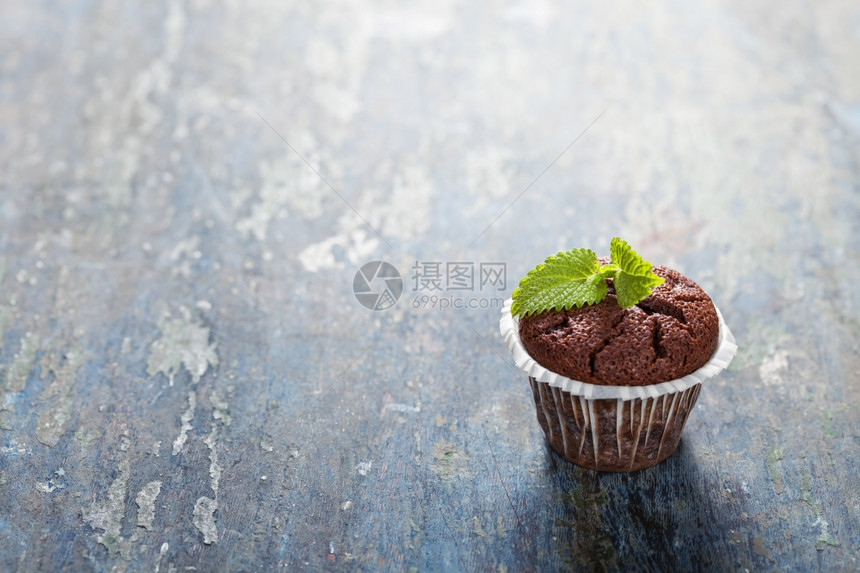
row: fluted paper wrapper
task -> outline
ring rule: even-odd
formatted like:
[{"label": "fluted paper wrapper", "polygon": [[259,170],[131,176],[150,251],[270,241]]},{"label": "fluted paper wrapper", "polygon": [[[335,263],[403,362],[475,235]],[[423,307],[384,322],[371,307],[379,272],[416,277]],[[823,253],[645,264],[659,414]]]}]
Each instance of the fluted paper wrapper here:
[{"label": "fluted paper wrapper", "polygon": [[543,368],[531,358],[521,343],[518,328],[519,320],[510,314],[512,300],[508,299],[502,311],[500,331],[517,364],[529,377],[537,410],[537,417],[552,449],[569,461],[581,466],[600,471],[632,471],[652,466],[669,457],[677,447],[687,418],[697,399],[703,382],[719,373],[729,365],[737,350],[735,342],[718,309],[719,329],[718,347],[708,362],[691,374],[671,381],[645,386],[611,386],[590,384],[568,378]]}]

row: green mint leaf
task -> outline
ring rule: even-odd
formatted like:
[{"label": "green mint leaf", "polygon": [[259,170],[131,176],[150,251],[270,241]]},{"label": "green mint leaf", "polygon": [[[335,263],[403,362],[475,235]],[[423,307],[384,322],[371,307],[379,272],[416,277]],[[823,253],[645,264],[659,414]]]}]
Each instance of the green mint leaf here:
[{"label": "green mint leaf", "polygon": [[611,242],[611,263],[601,266],[595,253],[589,249],[574,249],[551,256],[525,276],[512,294],[513,301],[511,311],[513,316],[521,316],[553,310],[568,310],[573,307],[581,307],[587,304],[595,304],[604,299],[607,293],[606,279],[613,279],[618,305],[627,309],[652,294],[651,288],[662,284],[665,280],[652,272],[652,265],[644,260],[624,241],[616,237]]},{"label": "green mint leaf", "polygon": [[607,287],[596,254],[589,249],[573,249],[547,258],[545,262],[531,271],[520,281],[519,286],[512,294],[513,302],[511,310],[513,316],[544,312],[551,310],[567,310],[575,306],[580,307],[586,304],[594,304],[606,297]]},{"label": "green mint leaf", "polygon": [[618,269],[613,279],[618,305],[624,308],[628,308],[651,295],[651,288],[663,283],[664,279],[651,272],[652,265],[644,260],[624,241],[615,236],[612,240],[610,249],[612,264],[617,265]]}]

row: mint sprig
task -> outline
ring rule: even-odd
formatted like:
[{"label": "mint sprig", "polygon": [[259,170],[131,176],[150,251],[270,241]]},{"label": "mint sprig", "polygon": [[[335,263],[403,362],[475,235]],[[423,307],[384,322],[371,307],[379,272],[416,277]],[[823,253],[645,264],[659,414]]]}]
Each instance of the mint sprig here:
[{"label": "mint sprig", "polygon": [[513,316],[522,316],[554,310],[567,310],[574,307],[580,308],[587,304],[595,304],[604,299],[607,293],[606,279],[612,279],[619,307],[628,308],[651,295],[651,288],[662,284],[665,280],[651,271],[652,265],[641,258],[625,241],[615,236],[610,245],[611,264],[601,265],[595,253],[589,249],[574,249],[551,256],[526,275],[512,294],[513,301],[511,311]]}]

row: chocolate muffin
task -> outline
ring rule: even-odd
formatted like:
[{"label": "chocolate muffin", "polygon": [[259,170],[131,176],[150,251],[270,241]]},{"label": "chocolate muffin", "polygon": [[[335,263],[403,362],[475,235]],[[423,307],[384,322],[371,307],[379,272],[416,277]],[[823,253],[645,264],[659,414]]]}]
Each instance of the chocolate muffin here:
[{"label": "chocolate muffin", "polygon": [[562,311],[551,311],[522,317],[519,322],[519,333],[522,344],[530,356],[544,368],[574,380],[601,385],[643,386],[680,378],[694,372],[708,361],[716,350],[719,337],[719,322],[716,310],[710,298],[695,282],[676,271],[662,266],[656,266],[652,271],[664,279],[664,283],[654,288],[651,295],[630,308],[620,308],[610,281],[608,295],[600,303]]},{"label": "chocolate muffin", "polygon": [[617,237],[611,243],[612,258],[599,258],[589,249],[574,249],[548,258],[525,276],[502,310],[499,330],[518,367],[528,375],[539,423],[551,448],[565,459],[583,467],[601,471],[633,471],[651,467],[668,458],[678,447],[683,429],[705,382],[727,368],[737,350],[733,336],[709,296],[693,281],[674,270],[649,264]]}]

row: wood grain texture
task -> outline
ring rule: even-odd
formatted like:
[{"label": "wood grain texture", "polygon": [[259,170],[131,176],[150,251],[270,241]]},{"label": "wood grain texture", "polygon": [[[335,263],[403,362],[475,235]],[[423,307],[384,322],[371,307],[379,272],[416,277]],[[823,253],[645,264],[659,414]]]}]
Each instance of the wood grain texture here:
[{"label": "wood grain texture", "polygon": [[[212,2],[204,0],[104,3],[44,1],[0,6],[0,571],[468,571],[645,570],[851,571],[860,568],[860,354],[858,348],[860,93],[856,2],[803,2],[605,3],[426,2],[417,4]],[[516,370],[497,332],[499,309],[519,278],[549,254],[579,245],[600,251],[618,234],[649,260],[680,270],[703,286],[719,306],[741,349],[728,371],[704,385],[675,455],[654,468],[627,474],[603,474],[577,468],[550,451],[538,424],[527,378]],[[352,294],[355,272],[372,259],[389,261],[403,275],[403,296],[387,311],[367,311]],[[505,264],[505,285],[481,283],[480,264]],[[478,279],[468,289],[448,264],[472,265]]]}]

